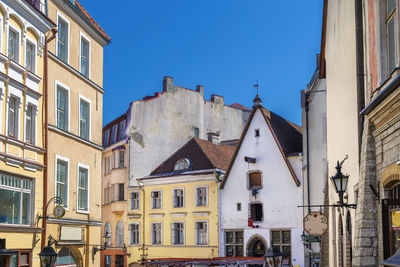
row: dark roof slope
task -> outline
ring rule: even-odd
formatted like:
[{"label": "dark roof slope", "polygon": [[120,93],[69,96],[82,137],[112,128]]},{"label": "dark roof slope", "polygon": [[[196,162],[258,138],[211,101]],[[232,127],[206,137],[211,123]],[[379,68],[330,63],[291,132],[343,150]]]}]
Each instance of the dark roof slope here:
[{"label": "dark roof slope", "polygon": [[162,174],[174,172],[174,168],[175,164],[179,159],[186,158],[191,161],[191,165],[190,170],[201,170],[218,168],[223,170],[227,170],[235,149],[235,147],[221,144],[216,145],[209,141],[203,140],[197,138],[193,138],[190,140],[156,168],[156,169],[151,172],[151,175]]}]

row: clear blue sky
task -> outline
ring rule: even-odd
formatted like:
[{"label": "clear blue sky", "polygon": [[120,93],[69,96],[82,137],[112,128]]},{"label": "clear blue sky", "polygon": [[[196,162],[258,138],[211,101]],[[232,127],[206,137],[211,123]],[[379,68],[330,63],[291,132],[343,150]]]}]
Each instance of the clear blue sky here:
[{"label": "clear blue sky", "polygon": [[224,96],[226,104],[239,103],[251,107],[256,92],[252,85],[259,80],[261,90],[260,94],[265,107],[294,122],[301,124],[300,90],[305,88],[315,69],[315,55],[319,53],[322,18],[322,9],[323,1],[319,0],[180,0],[120,0],[116,1],[80,0],[83,5],[112,38],[112,42],[104,51],[104,125],[124,112],[131,102],[161,90],[163,76],[173,76],[175,84],[193,89],[199,84],[205,85],[205,97],[209,98],[212,93]]}]

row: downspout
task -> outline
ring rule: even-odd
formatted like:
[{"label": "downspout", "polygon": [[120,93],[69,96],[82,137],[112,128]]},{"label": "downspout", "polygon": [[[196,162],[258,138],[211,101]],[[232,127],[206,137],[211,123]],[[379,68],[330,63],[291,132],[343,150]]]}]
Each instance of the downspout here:
[{"label": "downspout", "polygon": [[142,219],[142,229],[143,227],[142,236],[142,243],[141,247],[142,253],[140,261],[143,265],[145,262],[145,235],[146,237],[145,228],[145,192],[143,184],[141,186],[139,183],[141,183],[141,180],[139,179],[137,179],[138,184],[139,184],[139,189],[142,191],[143,195],[143,202]]},{"label": "downspout", "polygon": [[358,141],[359,163],[361,159],[361,146],[364,120],[364,116],[360,114],[363,109],[365,105],[365,96],[364,98],[365,93],[364,68],[364,55],[363,32],[363,19],[362,0],[355,0],[355,10],[356,44],[356,71],[357,93],[357,103],[358,123]]},{"label": "downspout", "polygon": [[309,104],[308,100],[310,95],[308,92],[305,92],[305,109],[306,129],[306,148],[307,166],[306,170],[307,180],[307,197],[308,209],[308,213],[312,212],[311,211],[311,206],[310,208],[311,203],[310,198],[310,177],[309,179],[310,174],[309,170],[310,168],[309,149],[309,118],[308,114],[309,110]]},{"label": "downspout", "polygon": [[[45,108],[44,115],[44,147],[45,151],[44,158],[44,163],[45,167],[43,177],[43,210],[47,205],[47,201],[48,192],[47,194],[48,170],[48,43],[55,38],[58,30],[54,27],[51,31],[53,35],[49,38],[45,37],[44,58],[44,73],[43,71],[44,93]],[[42,226],[41,249],[43,249],[46,245],[46,234],[47,218],[43,216]],[[41,211],[43,215],[48,213],[45,210]]]}]

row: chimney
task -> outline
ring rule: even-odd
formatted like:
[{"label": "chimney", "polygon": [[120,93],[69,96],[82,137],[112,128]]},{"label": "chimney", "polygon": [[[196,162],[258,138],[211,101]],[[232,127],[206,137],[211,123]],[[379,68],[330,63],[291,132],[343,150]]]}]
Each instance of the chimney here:
[{"label": "chimney", "polygon": [[215,95],[211,95],[211,101],[217,104],[221,104],[224,105],[224,100],[223,96]]},{"label": "chimney", "polygon": [[200,95],[204,97],[204,86],[202,85],[197,85],[196,90],[196,91],[200,93]]},{"label": "chimney", "polygon": [[207,138],[209,142],[210,140],[213,144],[218,145],[220,143],[219,138],[220,134],[218,133],[212,132],[208,132],[207,134]]},{"label": "chimney", "polygon": [[163,92],[168,91],[172,91],[174,86],[173,83],[173,77],[165,76],[164,75],[163,84]]}]

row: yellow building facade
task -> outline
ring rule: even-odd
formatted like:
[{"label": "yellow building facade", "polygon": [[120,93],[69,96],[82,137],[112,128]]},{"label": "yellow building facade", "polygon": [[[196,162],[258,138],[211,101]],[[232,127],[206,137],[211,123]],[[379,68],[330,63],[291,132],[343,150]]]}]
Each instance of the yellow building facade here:
[{"label": "yellow building facade", "polygon": [[[66,212],[62,218],[57,218],[52,213],[46,222],[43,234],[44,240],[48,240],[51,235],[54,242],[54,247],[58,255],[56,266],[100,266],[100,252],[97,250],[101,244],[101,174],[102,142],[103,70],[103,47],[110,42],[110,38],[81,5],[78,1],[48,0],[47,10],[49,18],[57,24],[57,33],[54,39],[48,43],[48,111],[47,132],[48,136],[47,173],[47,201],[54,197],[59,197]],[[54,208],[55,203],[50,203],[49,212]]]},{"label": "yellow building facade", "polygon": [[219,220],[218,215],[218,188],[219,182],[233,154],[234,147],[223,145],[216,145],[209,141],[193,138],[149,175],[138,180],[140,186],[128,188],[130,202],[128,214],[128,228],[129,240],[128,251],[131,255],[128,260],[129,266],[134,266],[142,263],[165,258],[200,258],[207,259],[219,256],[218,246],[219,242],[218,227]]},{"label": "yellow building facade", "polygon": [[0,266],[39,266],[40,262],[38,254],[41,250],[40,243],[41,219],[43,208],[43,192],[44,156],[46,151],[44,147],[44,133],[43,126],[44,102],[43,98],[44,60],[43,50],[45,45],[45,35],[56,25],[42,13],[43,9],[39,1],[0,1],[0,145]]}]

